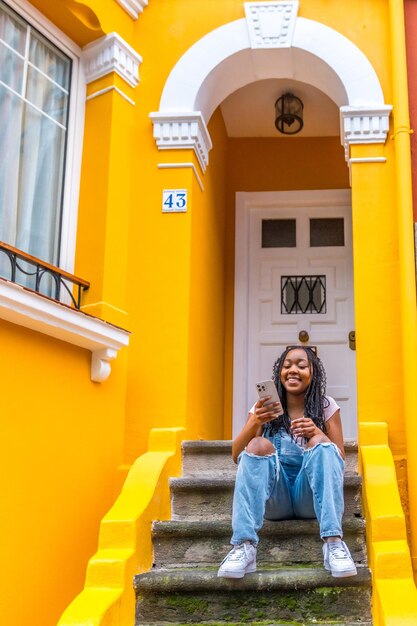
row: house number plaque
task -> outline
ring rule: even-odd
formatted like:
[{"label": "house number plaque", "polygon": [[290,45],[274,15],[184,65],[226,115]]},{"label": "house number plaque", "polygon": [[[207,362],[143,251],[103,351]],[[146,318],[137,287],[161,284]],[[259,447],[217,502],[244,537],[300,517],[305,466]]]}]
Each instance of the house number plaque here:
[{"label": "house number plaque", "polygon": [[165,189],[162,193],[162,212],[166,213],[185,212],[187,211],[187,189]]}]

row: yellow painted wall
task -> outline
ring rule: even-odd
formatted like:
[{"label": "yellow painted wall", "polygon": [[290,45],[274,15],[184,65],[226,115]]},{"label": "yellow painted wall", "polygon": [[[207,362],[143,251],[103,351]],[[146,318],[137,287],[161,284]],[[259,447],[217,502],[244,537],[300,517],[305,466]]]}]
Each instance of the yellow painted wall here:
[{"label": "yellow painted wall", "polygon": [[[385,421],[389,428],[389,442],[395,458],[400,460],[405,451],[405,443],[402,386],[403,386],[400,335],[400,317],[398,313],[399,295],[398,229],[396,211],[394,160],[394,143],[390,137],[385,147],[356,146],[351,153],[355,157],[386,155],[387,164],[357,164],[352,166],[353,230],[355,234],[353,242],[355,282],[355,309],[357,329],[357,379],[360,414],[359,419],[366,422]],[[374,377],[371,394],[369,387],[369,368],[371,363],[377,363],[381,374]]]},{"label": "yellow painted wall", "polygon": [[[224,330],[225,187],[224,183],[226,142],[222,118],[217,114],[209,125],[216,144],[210,156],[211,165],[204,177],[193,154],[188,150],[150,155],[139,167],[137,196],[131,218],[129,256],[129,285],[140,284],[140,289],[130,289],[128,293],[129,327],[133,332],[129,361],[129,384],[127,410],[126,458],[130,460],[145,450],[148,433],[151,427],[184,426],[190,429],[186,436],[200,438],[221,438],[223,430]],[[162,189],[187,189],[189,206],[188,213],[162,214]],[[181,163],[194,162],[198,175],[205,182],[203,193],[191,168],[171,169],[158,169],[158,163]],[[147,233],[137,245],[138,233]]]},{"label": "yellow painted wall", "polygon": [[190,288],[194,295],[190,302],[189,329],[190,336],[189,355],[187,417],[187,430],[192,438],[223,439],[223,413],[224,391],[227,387],[224,373],[225,317],[225,263],[226,241],[226,164],[228,160],[227,139],[221,112],[217,110],[209,125],[209,131],[215,148],[210,155],[210,167],[204,179],[204,192],[199,194],[199,202],[196,201],[198,184],[194,180],[191,262]]},{"label": "yellow painted wall", "polygon": [[0,517],[0,535],[2,562],[0,573],[1,600],[0,605],[0,623],[12,625],[54,626],[66,605],[83,587],[86,561],[96,550],[100,519],[112,503],[116,492],[116,469],[122,461],[124,429],[124,389],[126,358],[121,355],[113,365],[110,379],[101,385],[90,381],[91,352],[87,351],[12,324],[0,322],[0,333],[3,358],[1,362],[1,418],[0,490],[2,501],[2,513]]}]

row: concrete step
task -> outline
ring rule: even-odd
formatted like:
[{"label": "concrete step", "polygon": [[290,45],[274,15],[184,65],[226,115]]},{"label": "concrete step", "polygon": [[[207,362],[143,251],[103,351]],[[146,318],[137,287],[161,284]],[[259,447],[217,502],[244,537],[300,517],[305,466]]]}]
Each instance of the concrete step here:
[{"label": "concrete step", "polygon": [[[172,520],[176,520],[189,519],[187,520],[210,519],[217,521],[231,519],[232,499],[235,479],[228,477],[217,478],[213,477],[183,477],[183,478],[170,478]],[[346,474],[344,486],[345,502],[345,517],[361,516],[361,479],[358,475]]]},{"label": "concrete step", "polygon": [[136,576],[134,583],[137,599],[137,625],[145,623],[160,624],[164,623],[221,622],[235,622],[252,623],[256,621],[269,620],[298,622],[337,621],[342,623],[371,621],[370,604],[371,595],[369,570],[365,567],[358,568],[358,575],[347,578],[334,578],[322,568],[280,568],[274,567],[273,571],[264,569],[238,580],[217,578],[217,569],[160,569]]},{"label": "concrete step", "polygon": [[[198,441],[183,441],[182,445],[183,477],[222,476],[234,476],[237,468],[231,457],[232,442],[229,440],[215,440],[207,441],[202,440]],[[345,473],[357,473],[357,442],[345,442],[346,463],[345,468]]]},{"label": "concrete step", "polygon": [[[226,521],[219,522],[202,520],[194,521],[175,521],[153,522],[154,566],[167,568],[194,567],[202,567],[219,564],[230,549],[231,525]],[[316,520],[284,520],[279,522],[266,521],[260,533],[260,541],[257,553],[257,560],[260,565],[315,563],[321,564],[323,560],[322,551],[322,542],[319,536],[319,528]],[[367,562],[366,549],[365,520],[352,517],[346,520],[344,526],[345,540],[356,563],[363,564]]]},{"label": "concrete step", "polygon": [[[324,622],[320,621],[315,621],[314,623],[308,622],[281,621],[277,622],[276,620],[269,620],[265,621],[250,621],[251,626],[372,626],[371,621],[357,621],[353,622],[339,621]],[[204,622],[199,621],[195,622],[180,623],[178,622],[161,622],[149,622],[145,623],[141,622],[139,626],[189,626],[193,624],[201,626],[248,626],[248,623],[240,622]]]}]

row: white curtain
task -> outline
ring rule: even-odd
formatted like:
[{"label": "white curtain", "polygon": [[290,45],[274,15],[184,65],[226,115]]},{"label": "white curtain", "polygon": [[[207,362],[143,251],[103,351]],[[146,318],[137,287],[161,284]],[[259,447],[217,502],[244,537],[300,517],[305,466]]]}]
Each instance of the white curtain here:
[{"label": "white curtain", "polygon": [[[10,244],[49,263],[57,264],[59,259],[59,242],[64,170],[70,63],[56,48],[9,10],[0,0],[0,240]],[[8,277],[7,264],[0,254],[0,273]],[[33,281],[22,276],[16,276],[16,281],[33,287]]]}]

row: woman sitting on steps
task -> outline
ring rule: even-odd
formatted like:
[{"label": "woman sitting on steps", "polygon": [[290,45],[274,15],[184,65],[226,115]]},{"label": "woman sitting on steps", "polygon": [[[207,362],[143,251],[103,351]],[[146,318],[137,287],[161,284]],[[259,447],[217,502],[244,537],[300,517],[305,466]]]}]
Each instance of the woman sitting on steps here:
[{"label": "woman sitting on steps", "polygon": [[257,534],[265,518],[271,520],[317,518],[323,543],[324,566],[335,578],[355,575],[357,571],[348,549],[342,538],[344,448],[340,411],[334,399],[325,395],[326,376],[322,363],[311,347],[288,347],[274,364],[273,377],[281,402],[270,403],[270,397],[258,401],[250,410],[243,429],[233,442],[232,453],[234,461],[239,462],[234,493],[232,523],[233,533],[231,541],[233,547],[219,567],[218,577],[241,578],[246,574],[256,571],[256,549],[259,539]]}]

